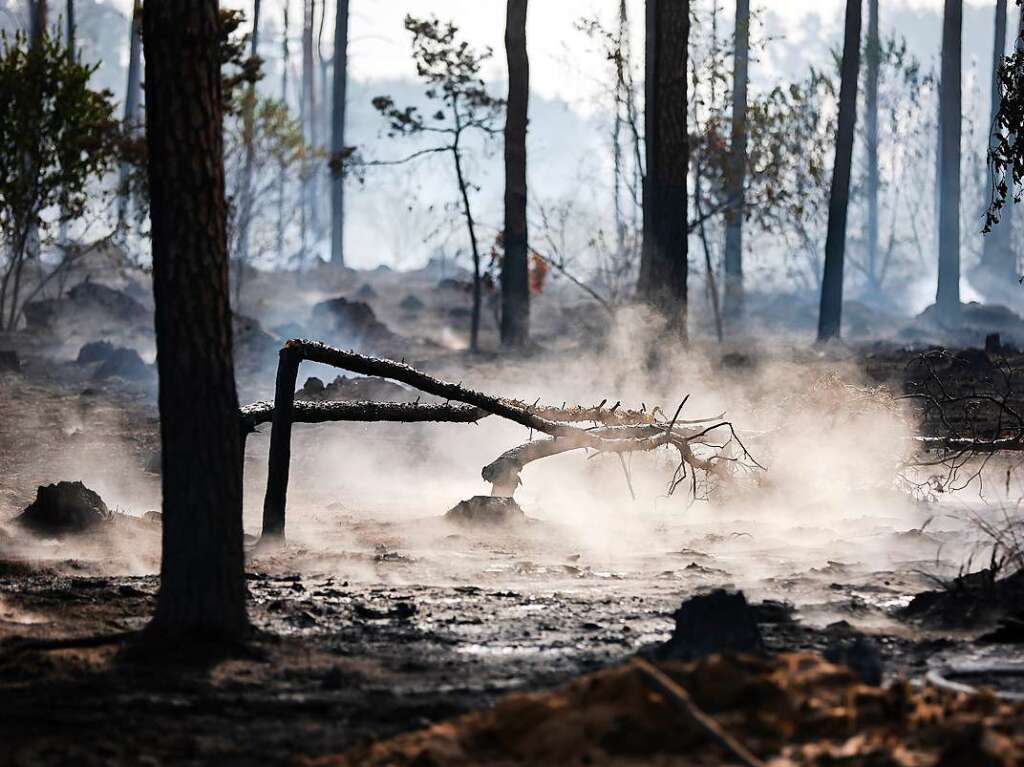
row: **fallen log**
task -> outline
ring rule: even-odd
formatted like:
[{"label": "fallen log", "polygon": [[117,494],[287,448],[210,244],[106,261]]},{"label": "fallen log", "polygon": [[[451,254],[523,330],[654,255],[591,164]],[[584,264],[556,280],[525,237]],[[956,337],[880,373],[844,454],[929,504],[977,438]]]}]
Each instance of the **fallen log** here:
[{"label": "fallen log", "polygon": [[[750,458],[727,422],[711,423],[717,419],[678,421],[679,411],[668,424],[658,420],[659,410],[621,411],[618,403],[605,410],[605,401],[592,408],[529,405],[513,399],[498,397],[443,380],[405,364],[334,348],[320,342],[292,339],[280,350],[274,404],[256,403],[242,410],[243,430],[268,421],[272,423],[267,487],[264,503],[263,536],[283,538],[290,459],[291,428],[294,422],[361,421],[444,421],[473,423],[491,414],[506,419],[551,437],[519,448],[519,453],[504,456],[484,469],[485,477],[493,476],[492,484],[509,495],[519,483],[518,474],[529,461],[579,448],[620,454],[672,445],[680,452],[680,466],[717,474],[719,467],[714,461],[698,458],[689,446],[717,428],[729,428],[732,441],[739,443],[745,457]],[[306,359],[354,373],[397,381],[447,401],[441,404],[399,403],[321,403],[295,402],[294,397],[299,364]],[[702,429],[682,430],[681,424],[709,424]],[[575,424],[588,421],[604,425],[585,429]]]},{"label": "fallen log", "polygon": [[[292,405],[292,421],[296,423],[361,422],[432,422],[475,423],[489,415],[486,411],[469,405],[359,401],[330,402],[294,401]],[[240,413],[245,433],[252,433],[257,426],[273,422],[274,403],[265,401],[260,401],[241,407]]]}]

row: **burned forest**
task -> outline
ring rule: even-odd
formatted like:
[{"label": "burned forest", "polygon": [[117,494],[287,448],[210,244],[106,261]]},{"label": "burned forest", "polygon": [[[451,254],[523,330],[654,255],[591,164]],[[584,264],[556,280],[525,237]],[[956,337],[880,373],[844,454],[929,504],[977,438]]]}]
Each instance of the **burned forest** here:
[{"label": "burned forest", "polygon": [[1024,225],[1024,0],[418,0],[0,0],[0,767],[247,765],[294,767],[837,767],[1024,767]]}]

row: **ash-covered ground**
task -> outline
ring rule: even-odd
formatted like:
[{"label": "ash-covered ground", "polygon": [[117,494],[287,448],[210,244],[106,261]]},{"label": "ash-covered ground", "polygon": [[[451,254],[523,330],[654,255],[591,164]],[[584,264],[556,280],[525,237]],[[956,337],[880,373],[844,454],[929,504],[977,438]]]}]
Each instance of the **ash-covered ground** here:
[{"label": "ash-covered ground", "polygon": [[[18,353],[18,363],[0,374],[0,690],[0,764],[291,764],[487,705],[506,691],[550,687],[581,672],[612,664],[668,638],[681,601],[718,587],[743,590],[755,607],[768,649],[829,649],[864,633],[876,641],[887,678],[922,679],[929,669],[966,663],[1024,664],[1018,645],[976,642],[1013,608],[964,576],[992,567],[992,528],[1011,518],[1021,491],[1015,460],[994,457],[975,481],[949,481],[948,466],[908,467],[911,438],[921,430],[920,413],[902,399],[914,361],[933,341],[919,319],[906,319],[887,341],[811,351],[794,313],[771,344],[747,338],[724,349],[699,340],[652,372],[641,352],[644,320],[625,311],[611,321],[599,307],[542,295],[534,309],[538,350],[527,356],[466,355],[467,297],[457,280],[426,271],[408,276],[384,271],[315,280],[307,275],[285,290],[269,276],[253,275],[242,307],[261,320],[239,320],[237,360],[242,402],[272,397],[276,348],[285,337],[306,336],[412,362],[440,377],[523,401],[593,405],[603,400],[672,413],[688,394],[683,418],[726,415],[758,464],[735,470],[730,480],[684,482],[671,493],[673,456],[656,452],[625,459],[574,452],[528,466],[515,496],[527,519],[496,528],[453,524],[443,515],[460,501],[490,492],[479,471],[506,449],[533,438],[525,429],[488,418],[478,425],[336,424],[296,426],[288,508],[288,543],[278,550],[257,547],[267,469],[267,425],[247,440],[245,515],[254,642],[235,657],[165,675],[111,645],[60,650],[32,648],[31,641],[114,635],[142,628],[153,609],[159,563],[159,424],[145,290],[138,275],[99,282],[117,295],[87,285],[0,345]],[[14,521],[43,484],[79,480],[100,495],[112,513],[103,524],[77,536],[33,533]],[[309,365],[302,370],[300,398],[416,399],[417,393],[375,380],[333,381],[340,372]],[[989,373],[974,352],[936,373],[969,386]],[[989,364],[1017,364],[1003,325],[1005,347]],[[930,589],[942,593],[937,601],[913,597]],[[1006,676],[996,685],[1012,692],[1017,681]],[[485,326],[485,346],[494,340],[492,319]]]}]

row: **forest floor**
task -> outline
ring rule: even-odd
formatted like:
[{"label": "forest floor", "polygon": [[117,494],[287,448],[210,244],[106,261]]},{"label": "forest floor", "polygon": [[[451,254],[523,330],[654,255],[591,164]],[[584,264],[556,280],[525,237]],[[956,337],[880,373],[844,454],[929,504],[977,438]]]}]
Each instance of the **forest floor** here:
[{"label": "forest floor", "polygon": [[[614,333],[604,349],[591,350],[581,315],[541,307],[553,342],[530,358],[470,357],[451,346],[465,331],[464,320],[429,304],[416,320],[397,306],[414,288],[388,287],[400,277],[384,273],[350,283],[343,294],[371,282],[379,299],[367,298],[394,335],[382,345],[421,334],[409,356],[435,373],[503,394],[591,404],[606,396],[674,409],[675,397],[692,392],[697,416],[727,411],[770,470],[751,490],[696,498],[664,498],[664,463],[637,460],[628,487],[619,464],[570,456],[530,470],[517,497],[531,521],[514,529],[476,530],[451,526],[441,515],[463,498],[488,492],[478,469],[526,435],[502,425],[319,425],[296,430],[287,546],[271,553],[255,549],[266,468],[266,432],[250,438],[246,462],[247,569],[253,639],[243,654],[192,666],[144,663],[117,644],[62,650],[34,650],[26,641],[105,636],[139,630],[152,612],[158,582],[160,523],[145,512],[159,509],[158,423],[152,374],[98,379],[96,365],[73,362],[78,342],[104,337],[20,334],[0,341],[21,354],[21,369],[0,376],[0,765],[129,764],[299,764],[490,706],[509,692],[551,689],[582,674],[613,666],[671,636],[672,614],[685,598],[716,587],[741,588],[755,603],[768,650],[822,652],[864,634],[876,641],[887,679],[920,682],[929,670],[968,663],[1024,663],[1019,648],[975,642],[996,624],[1000,610],[963,610],[962,621],[909,619],[903,611],[920,591],[954,589],[959,575],[988,565],[976,519],[994,509],[1002,514],[1018,485],[1013,462],[992,463],[986,471],[1007,484],[994,501],[983,503],[976,487],[950,494],[928,492],[928,479],[894,481],[892,452],[900,448],[906,416],[879,385],[900,393],[921,347],[864,345],[823,352],[790,342],[764,347],[703,348],[681,359],[676,377],[658,387],[634,361],[618,372]],[[31,538],[11,520],[32,501],[37,485],[82,479],[118,513],[104,529],[74,538]],[[273,367],[240,363],[242,400],[266,397],[272,392]],[[939,372],[971,386],[979,363],[976,354]],[[260,315],[266,327],[286,321],[280,316]],[[1011,692],[1018,676],[993,682]],[[145,328],[132,331],[141,348]],[[334,373],[313,368],[328,383]]]}]

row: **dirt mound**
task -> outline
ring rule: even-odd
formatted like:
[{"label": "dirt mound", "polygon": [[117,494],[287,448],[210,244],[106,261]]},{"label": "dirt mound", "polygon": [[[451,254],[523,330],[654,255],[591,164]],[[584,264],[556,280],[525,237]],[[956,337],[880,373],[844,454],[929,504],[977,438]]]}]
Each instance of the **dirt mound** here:
[{"label": "dirt mound", "polygon": [[[696,705],[745,746],[775,767],[844,765],[848,767],[975,764],[1012,765],[1024,757],[1024,705],[1003,704],[990,697],[944,697],[931,688],[918,693],[905,683],[884,690],[859,684],[853,674],[810,653],[792,653],[769,659],[752,656],[713,656],[691,663],[667,662],[659,669],[687,691]],[[613,765],[706,766],[738,763],[696,720],[678,710],[636,665],[629,664],[586,675],[553,692],[508,695],[492,708],[354,750],[347,755],[309,760],[306,765],[328,766],[443,765],[454,767],[516,765]]]},{"label": "dirt mound", "polygon": [[527,521],[527,517],[513,498],[489,496],[475,496],[467,500],[462,501],[444,515],[445,520],[457,525],[467,527],[494,527],[508,525],[521,524]]},{"label": "dirt mound", "polygon": [[128,293],[90,280],[86,280],[71,288],[63,299],[50,299],[31,302],[25,306],[25,317],[29,330],[53,328],[59,317],[76,322],[91,321],[102,325],[149,326],[152,321],[152,311]]},{"label": "dirt mound", "polygon": [[400,309],[408,313],[417,313],[423,310],[426,306],[424,302],[414,294],[407,294],[399,304]]},{"label": "dirt mound", "polygon": [[695,596],[683,602],[674,615],[676,623],[671,638],[657,650],[656,655],[659,659],[688,660],[724,651],[751,652],[761,652],[764,648],[762,637],[758,626],[757,613],[748,603],[743,592],[730,592],[719,589],[706,594]]},{"label": "dirt mound", "polygon": [[84,365],[107,361],[115,353],[115,347],[111,342],[104,340],[87,342],[80,349],[76,359],[77,364]]},{"label": "dirt mound", "polygon": [[86,532],[111,520],[111,512],[98,494],[88,488],[81,482],[63,482],[39,487],[35,501],[14,520],[20,525],[39,535],[59,536]]},{"label": "dirt mound", "polygon": [[1024,570],[1005,578],[996,579],[991,570],[987,569],[953,579],[943,590],[928,591],[918,594],[902,612],[905,617],[921,621],[926,625],[939,628],[971,628],[990,625],[1010,615],[1024,603]]},{"label": "dirt mound", "polygon": [[233,318],[233,345],[235,361],[242,370],[257,370],[263,367],[276,365],[278,353],[281,346],[281,342],[265,330],[257,320],[241,315],[236,314]]},{"label": "dirt mound", "polygon": [[10,350],[0,350],[0,372],[19,372],[21,365],[20,360],[16,351]]},{"label": "dirt mound", "polygon": [[311,326],[317,335],[332,345],[359,349],[393,341],[396,336],[390,329],[377,319],[373,309],[363,301],[351,301],[343,296],[316,304],[312,310]]},{"label": "dirt mound", "polygon": [[114,349],[111,353],[102,363],[93,376],[95,380],[103,380],[114,377],[130,380],[143,380],[155,375],[154,369],[145,363],[137,351],[129,348],[122,347]]},{"label": "dirt mound", "polygon": [[308,377],[303,387],[296,392],[296,399],[307,401],[367,401],[390,402],[414,402],[418,397],[417,393],[385,379],[376,377],[347,377],[339,374],[333,381],[326,384],[318,377]]},{"label": "dirt mound", "polygon": [[962,347],[984,345],[986,337],[992,334],[999,334],[1002,340],[1018,347],[1024,345],[1024,319],[1005,306],[994,304],[983,304],[973,302],[962,305],[960,316],[954,324],[946,323],[939,314],[935,304],[931,305],[900,330],[898,337],[906,341]]}]

